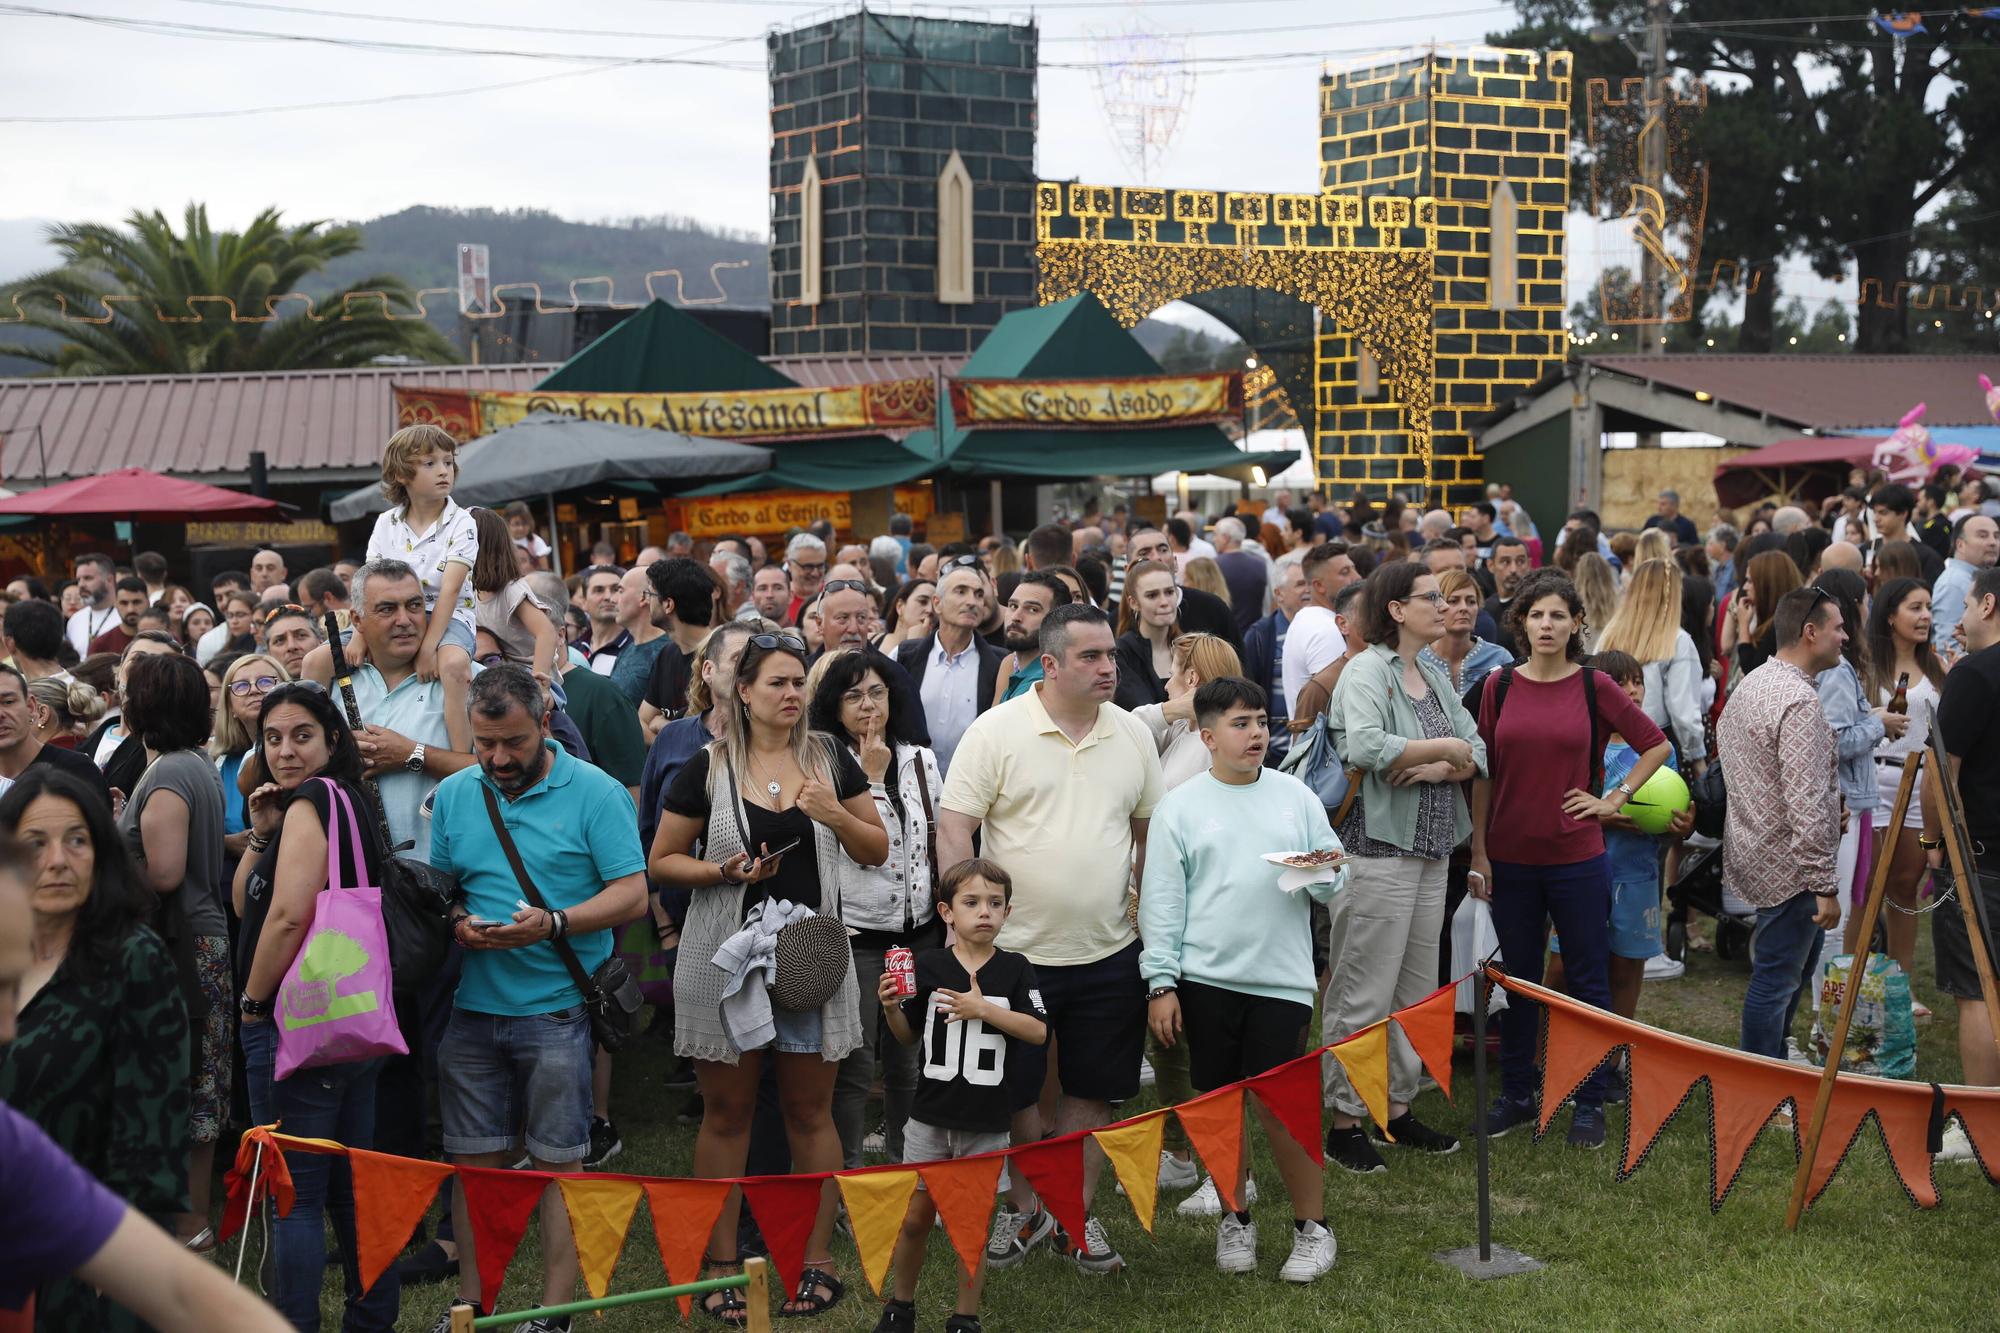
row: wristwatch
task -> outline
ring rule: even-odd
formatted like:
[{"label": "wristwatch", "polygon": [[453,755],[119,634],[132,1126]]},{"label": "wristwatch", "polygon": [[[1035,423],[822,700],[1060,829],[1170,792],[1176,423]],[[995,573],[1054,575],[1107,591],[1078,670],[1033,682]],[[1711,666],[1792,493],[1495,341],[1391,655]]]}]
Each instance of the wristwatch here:
[{"label": "wristwatch", "polygon": [[250,998],[246,992],[239,996],[239,1012],[246,1017],[261,1017],[268,1016],[272,1011],[273,1005],[271,1001],[260,1002]]},{"label": "wristwatch", "polygon": [[1620,782],[1615,786],[1614,790],[1622,793],[1629,799],[1635,795],[1634,789],[1628,782]]},{"label": "wristwatch", "polygon": [[422,773],[425,767],[426,747],[423,743],[417,743],[402,765],[406,770],[413,773]]}]

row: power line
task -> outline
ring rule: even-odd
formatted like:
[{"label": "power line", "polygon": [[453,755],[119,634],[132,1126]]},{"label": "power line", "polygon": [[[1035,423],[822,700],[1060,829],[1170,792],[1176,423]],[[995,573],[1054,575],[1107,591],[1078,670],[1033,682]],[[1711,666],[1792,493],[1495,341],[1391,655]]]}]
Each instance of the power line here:
[{"label": "power line", "polygon": [[703,41],[724,45],[761,40],[762,32],[731,37],[718,34],[698,34],[613,30],[497,23],[318,8],[269,3],[262,0],[180,0],[184,3],[223,8],[396,24],[555,35],[679,41]]}]

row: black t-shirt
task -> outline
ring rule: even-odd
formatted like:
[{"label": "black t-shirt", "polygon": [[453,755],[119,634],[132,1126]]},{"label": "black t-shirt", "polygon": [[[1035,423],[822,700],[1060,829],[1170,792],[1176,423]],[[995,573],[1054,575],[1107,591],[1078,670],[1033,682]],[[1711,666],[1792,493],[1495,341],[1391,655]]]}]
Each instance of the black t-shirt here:
[{"label": "black t-shirt", "polygon": [[1958,785],[1970,837],[1990,847],[2000,845],[2000,646],[1994,646],[1964,658],[1947,674],[1936,710],[1936,719],[1946,751],[1961,760]]},{"label": "black t-shirt", "polygon": [[107,811],[111,806],[110,787],[102,770],[86,756],[75,751],[45,743],[27,766],[43,765],[74,776],[103,798]]},{"label": "black t-shirt", "polygon": [[[813,820],[797,807],[776,812],[746,798],[742,803],[747,828],[745,840],[748,850],[763,846],[778,849],[796,840],[800,844],[782,857],[777,870],[769,879],[745,887],[744,910],[765,898],[787,900],[819,911],[822,899],[819,871],[815,853]],[[711,817],[709,793],[710,752],[705,746],[681,767],[666,791],[662,807],[667,811],[706,823]],[[835,797],[843,802],[868,791],[867,777],[843,747],[833,745]]]},{"label": "black t-shirt", "polygon": [[643,698],[672,720],[685,715],[687,705],[687,691],[691,677],[691,659],[670,638],[655,658],[651,667]]},{"label": "black t-shirt", "polygon": [[1511,603],[1501,601],[1496,594],[1488,597],[1483,606],[1484,612],[1494,623],[1494,633],[1490,640],[1513,656],[1521,656],[1508,621]]},{"label": "black t-shirt", "polygon": [[1242,635],[1228,604],[1219,597],[1199,589],[1182,587],[1179,619],[1183,632],[1204,632],[1220,637],[1236,648],[1240,656],[1242,649]]},{"label": "black t-shirt", "polygon": [[[343,811],[337,829],[328,817],[330,795],[324,782],[312,778],[301,785],[292,799],[309,801],[331,838],[335,849],[335,869],[340,878],[339,887],[381,887],[382,850],[366,796],[350,786],[345,789],[361,843],[364,866],[359,876],[352,865],[346,815]],[[245,885],[245,902],[233,959],[238,993],[244,989],[269,909],[284,826],[281,820],[278,832],[253,864]]]},{"label": "black t-shirt", "polygon": [[[951,1022],[935,1008],[935,993],[940,989],[962,992],[970,988],[972,978],[951,948],[919,950],[915,957],[916,994],[902,1002],[904,1018],[919,1038],[921,1076],[910,1114],[916,1119],[938,1128],[976,1132],[1006,1131],[1010,1123],[1009,1096],[1004,1084],[1009,1048],[1019,1044],[1015,1038],[987,1029],[979,1019]],[[1033,965],[1022,955],[997,949],[980,969],[980,990],[986,999],[999,1006],[1047,1020]]]}]

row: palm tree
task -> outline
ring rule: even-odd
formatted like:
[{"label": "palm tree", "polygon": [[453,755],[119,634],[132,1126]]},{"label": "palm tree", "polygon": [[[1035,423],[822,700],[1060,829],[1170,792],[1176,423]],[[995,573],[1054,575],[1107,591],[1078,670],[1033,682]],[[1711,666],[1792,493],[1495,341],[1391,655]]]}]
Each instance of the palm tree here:
[{"label": "palm tree", "polygon": [[65,258],[63,264],[0,287],[0,319],[55,333],[62,341],[0,342],[0,353],[38,362],[57,374],[74,376],[255,371],[358,366],[386,356],[445,363],[457,357],[452,345],[419,314],[415,290],[396,275],[376,274],[316,300],[298,295],[301,286],[333,260],[363,248],[359,229],[318,221],[287,227],[276,208],[263,210],[242,233],[211,230],[204,205],[189,204],[180,236],[162,212],[133,212],[122,229],[93,223],[54,225],[48,236]]}]

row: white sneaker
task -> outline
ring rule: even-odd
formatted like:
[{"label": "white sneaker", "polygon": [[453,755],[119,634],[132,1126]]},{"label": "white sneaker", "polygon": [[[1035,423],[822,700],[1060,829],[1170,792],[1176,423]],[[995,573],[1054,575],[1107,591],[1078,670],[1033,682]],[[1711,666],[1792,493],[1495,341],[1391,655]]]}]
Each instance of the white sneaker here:
[{"label": "white sneaker", "polygon": [[884,1128],[879,1128],[865,1135],[862,1146],[864,1157],[883,1157],[887,1155],[886,1133]]},{"label": "white sneaker", "polygon": [[1200,1178],[1200,1172],[1192,1158],[1184,1160],[1167,1151],[1162,1150],[1157,1184],[1160,1189],[1186,1190],[1194,1187]]},{"label": "white sneaker", "polygon": [[1292,1251],[1278,1273],[1282,1280],[1299,1284],[1310,1283],[1331,1270],[1336,1265],[1337,1243],[1331,1231],[1319,1223],[1308,1223],[1302,1228],[1295,1227]]},{"label": "white sneaker", "polygon": [[1645,961],[1643,972],[1644,981],[1658,981],[1680,979],[1685,973],[1685,963],[1671,958],[1663,953],[1652,956]]},{"label": "white sneaker", "polygon": [[1943,1131],[1941,1150],[1936,1154],[1934,1160],[1941,1162],[1977,1161],[1970,1139],[1963,1127],[1957,1120],[1952,1120]]},{"label": "white sneaker", "polygon": [[[1223,1213],[1222,1205],[1212,1177],[1205,1177],[1200,1187],[1177,1206],[1177,1213],[1182,1216],[1193,1217],[1216,1217]],[[1258,1200],[1257,1187],[1254,1178],[1249,1181],[1243,1202],[1246,1209],[1256,1204]]]},{"label": "white sneaker", "polygon": [[1154,1086],[1156,1082],[1156,1074],[1149,1061],[1142,1057],[1140,1072],[1140,1087],[1147,1087]]},{"label": "white sneaker", "polygon": [[1786,1041],[1786,1059],[1788,1063],[1805,1067],[1816,1068],[1820,1067],[1801,1047],[1795,1037],[1788,1035]]},{"label": "white sneaker", "polygon": [[1254,1222],[1241,1222],[1234,1213],[1226,1213],[1222,1216],[1216,1239],[1216,1263],[1220,1272],[1227,1274],[1241,1274],[1255,1271],[1257,1264],[1257,1230]]}]

